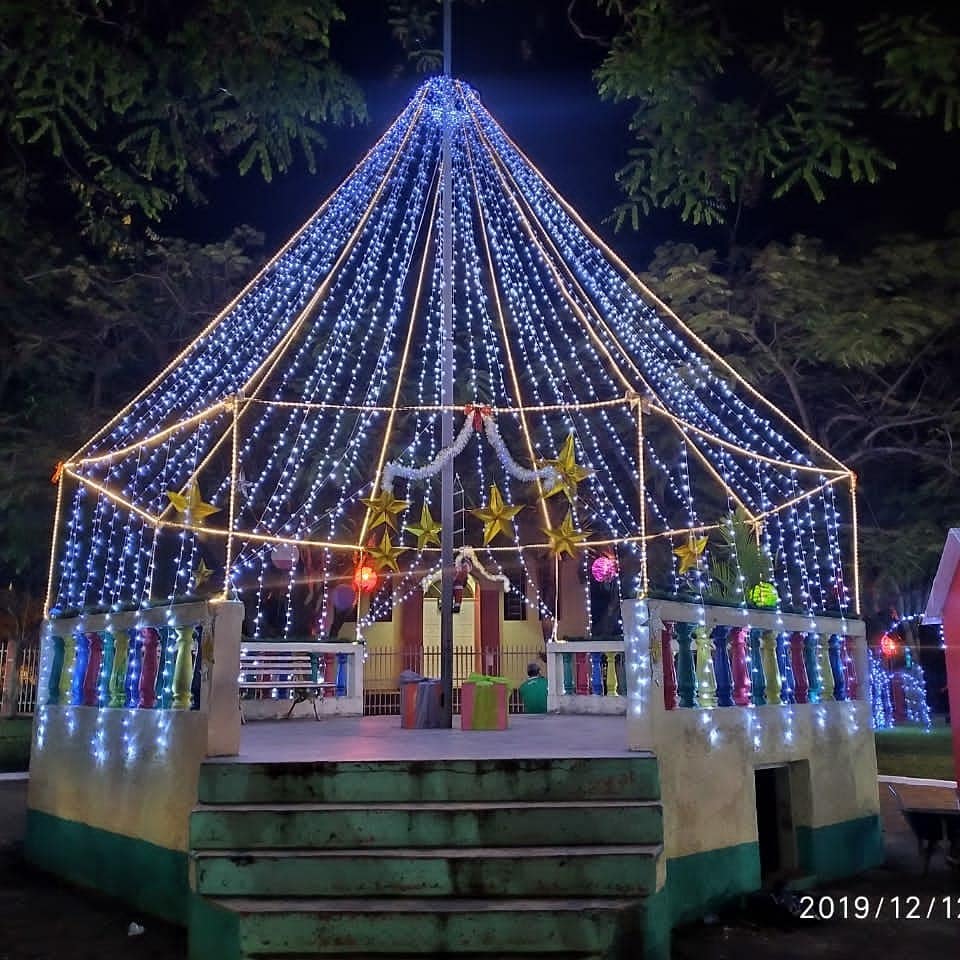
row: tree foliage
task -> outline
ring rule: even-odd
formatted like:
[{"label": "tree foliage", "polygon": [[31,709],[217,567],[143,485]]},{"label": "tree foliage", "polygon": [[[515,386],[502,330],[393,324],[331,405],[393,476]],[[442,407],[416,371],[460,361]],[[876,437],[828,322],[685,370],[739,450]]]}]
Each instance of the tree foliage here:
[{"label": "tree foliage", "polygon": [[821,203],[830,180],[874,181],[895,163],[875,133],[866,134],[868,110],[878,107],[926,117],[942,115],[945,129],[954,129],[960,104],[960,38],[939,28],[927,17],[877,17],[859,26],[829,27],[826,21],[771,6],[764,13],[732,3],[704,3],[697,0],[608,1],[600,4],[618,20],[609,51],[596,76],[602,98],[629,103],[633,110],[630,127],[634,140],[627,163],[617,175],[627,199],[615,212],[616,223],[639,227],[639,218],[654,209],[676,208],[684,220],[699,224],[729,223],[735,229],[743,210],[801,189]]},{"label": "tree foliage", "polygon": [[735,263],[690,245],[672,244],[659,247],[646,279],[696,331],[722,352],[745,377],[860,476],[865,566],[869,577],[902,597],[914,589],[921,593],[942,546],[942,533],[960,511],[960,456],[954,451],[960,439],[960,402],[954,381],[960,352],[957,342],[957,305],[960,300],[960,220],[956,219],[946,236],[937,241],[908,235],[880,237],[858,256],[840,257],[820,241],[798,235],[789,243],[739,249]]}]

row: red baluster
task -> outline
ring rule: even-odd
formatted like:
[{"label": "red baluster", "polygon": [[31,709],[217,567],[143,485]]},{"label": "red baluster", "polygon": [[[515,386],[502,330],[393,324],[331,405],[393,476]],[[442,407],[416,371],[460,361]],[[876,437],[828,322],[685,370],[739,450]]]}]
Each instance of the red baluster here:
[{"label": "red baluster", "polygon": [[82,688],[83,695],[82,704],[88,706],[99,706],[99,681],[103,658],[103,638],[98,632],[90,632],[86,634],[89,646],[89,653]]},{"label": "red baluster", "polygon": [[846,696],[847,700],[853,700],[858,699],[859,687],[859,679],[856,667],[856,662],[851,649],[853,642],[846,634],[841,639],[841,654],[843,663],[845,668],[846,686]]},{"label": "red baluster", "polygon": [[733,627],[730,632],[729,647],[733,680],[733,690],[732,697],[735,704],[741,706],[749,706],[751,699],[752,685],[749,667],[747,661],[747,629],[743,627]]},{"label": "red baluster", "polygon": [[674,639],[674,622],[666,622],[661,632],[661,648],[662,652],[664,704],[666,710],[675,710],[678,706],[677,676],[675,661],[675,653],[676,643]]},{"label": "red baluster", "polygon": [[791,662],[794,679],[794,689],[795,703],[808,703],[809,684],[804,657],[804,634],[800,632],[791,633],[790,642]]},{"label": "red baluster", "polygon": [[575,693],[578,695],[590,695],[590,682],[588,658],[586,653],[575,653]]},{"label": "red baluster", "polygon": [[138,707],[145,709],[155,708],[156,702],[156,684],[159,667],[159,653],[160,635],[156,629],[147,627],[140,630],[142,642],[143,655],[138,690],[139,694]]}]

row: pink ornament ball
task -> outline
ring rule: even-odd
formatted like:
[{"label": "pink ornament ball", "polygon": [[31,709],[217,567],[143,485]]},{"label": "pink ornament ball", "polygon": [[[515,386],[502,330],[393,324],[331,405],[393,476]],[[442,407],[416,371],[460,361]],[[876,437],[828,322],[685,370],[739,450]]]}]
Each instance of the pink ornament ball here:
[{"label": "pink ornament ball", "polygon": [[299,559],[299,550],[294,544],[279,544],[271,551],[271,561],[274,567],[280,570],[288,571],[296,567]]},{"label": "pink ornament ball", "polygon": [[613,557],[606,555],[601,555],[594,560],[591,566],[591,572],[593,577],[597,582],[604,583],[609,583],[618,575],[618,566],[616,561]]}]

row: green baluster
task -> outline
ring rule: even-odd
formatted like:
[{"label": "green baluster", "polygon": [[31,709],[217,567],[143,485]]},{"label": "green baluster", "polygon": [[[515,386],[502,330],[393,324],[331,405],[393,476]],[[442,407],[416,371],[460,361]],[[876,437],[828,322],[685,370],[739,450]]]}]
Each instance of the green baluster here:
[{"label": "green baluster", "polygon": [[777,659],[777,633],[771,630],[767,630],[762,633],[760,645],[766,702],[772,705],[781,705],[782,680]]},{"label": "green baluster", "polygon": [[716,682],[713,661],[713,647],[710,630],[703,626],[697,626],[693,632],[693,639],[697,668],[697,701],[699,707],[708,708],[717,706]]},{"label": "green baluster", "polygon": [[562,693],[565,695],[571,695],[575,693],[575,687],[573,677],[573,655],[570,653],[562,653],[563,673],[563,688]]},{"label": "green baluster", "polygon": [[817,660],[821,683],[820,702],[834,699],[835,683],[833,672],[830,662],[828,639],[822,635],[818,635],[817,652]]},{"label": "green baluster", "polygon": [[677,686],[681,707],[693,707],[697,704],[695,698],[696,690],[696,667],[692,647],[693,624],[685,622],[677,622],[675,628],[675,638],[678,645],[677,662]]},{"label": "green baluster", "polygon": [[60,701],[59,689],[63,670],[65,647],[65,642],[62,636],[57,635],[50,638],[53,652],[50,672],[47,685],[47,705],[58,705]]},{"label": "green baluster", "polygon": [[806,633],[803,637],[802,647],[803,659],[808,679],[808,690],[807,694],[808,702],[813,704],[820,703],[822,699],[823,680],[819,665],[821,650],[820,635],[815,633]]},{"label": "green baluster", "polygon": [[71,692],[76,661],[76,651],[77,637],[71,633],[64,637],[64,656],[59,685],[59,704],[68,705],[72,703]]},{"label": "green baluster", "polygon": [[189,709],[191,705],[191,686],[193,674],[192,649],[194,629],[193,625],[182,625],[174,628],[176,632],[176,656],[172,682],[173,695],[172,700],[172,709]]},{"label": "green baluster", "polygon": [[129,631],[125,629],[119,631],[115,636],[115,649],[112,669],[109,680],[109,700],[108,705],[113,708],[123,708],[126,701],[126,678],[129,655]]}]

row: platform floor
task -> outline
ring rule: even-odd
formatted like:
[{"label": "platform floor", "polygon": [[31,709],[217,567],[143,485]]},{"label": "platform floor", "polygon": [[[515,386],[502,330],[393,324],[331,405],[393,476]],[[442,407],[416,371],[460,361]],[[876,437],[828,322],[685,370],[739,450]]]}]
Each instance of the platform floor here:
[{"label": "platform floor", "polygon": [[622,716],[548,715],[511,715],[509,728],[504,731],[465,731],[460,729],[460,717],[454,716],[454,729],[413,730],[400,728],[400,716],[362,717],[333,717],[321,719],[260,720],[248,722],[241,729],[240,755],[235,758],[222,758],[224,762],[292,762],[388,760],[523,759],[622,757],[636,754],[626,749],[626,719]]}]

